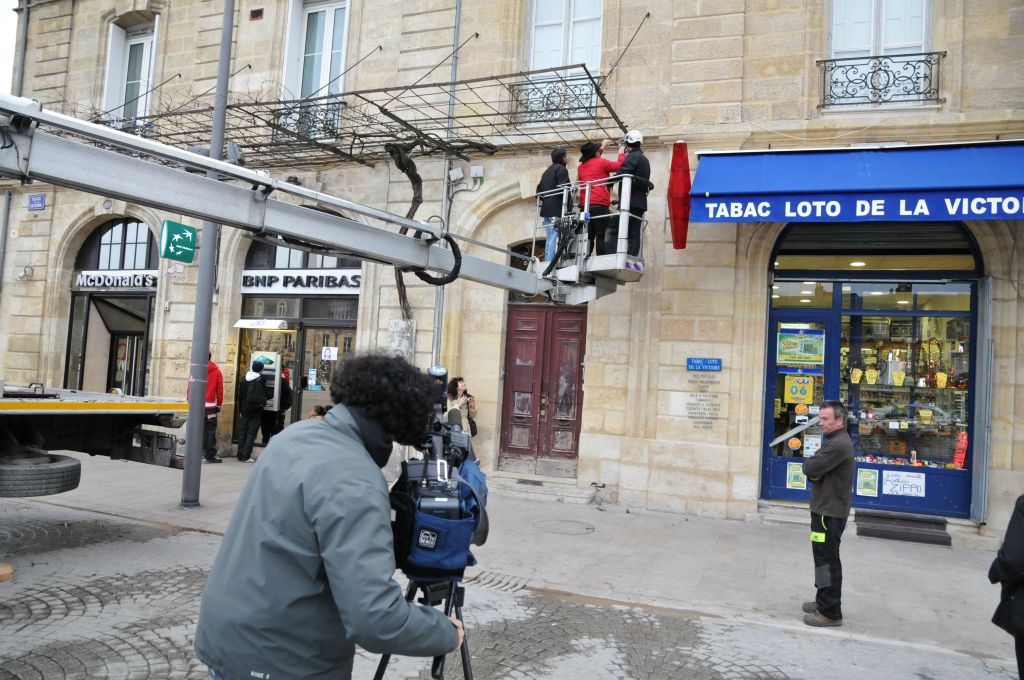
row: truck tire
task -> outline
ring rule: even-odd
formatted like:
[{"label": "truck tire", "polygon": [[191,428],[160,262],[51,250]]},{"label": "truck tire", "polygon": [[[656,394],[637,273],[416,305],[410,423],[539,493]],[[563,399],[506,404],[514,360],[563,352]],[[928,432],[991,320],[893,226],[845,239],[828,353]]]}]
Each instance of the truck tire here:
[{"label": "truck tire", "polygon": [[10,461],[17,459],[0,458],[0,497],[31,497],[57,494],[72,490],[78,487],[81,475],[81,462],[77,459],[69,456],[46,453],[47,462],[37,462],[33,460],[31,464],[23,464]]}]

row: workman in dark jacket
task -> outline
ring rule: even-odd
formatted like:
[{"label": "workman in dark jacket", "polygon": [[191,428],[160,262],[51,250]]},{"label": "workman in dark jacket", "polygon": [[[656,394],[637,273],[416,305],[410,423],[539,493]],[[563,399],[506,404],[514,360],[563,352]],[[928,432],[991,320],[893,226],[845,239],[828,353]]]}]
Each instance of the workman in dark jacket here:
[{"label": "workman in dark jacket", "polygon": [[205,587],[195,637],[195,654],[218,676],[233,680],[255,678],[321,680],[350,680],[356,644],[369,652],[432,657],[456,650],[463,640],[461,622],[445,617],[441,611],[407,601],[392,576],[395,568],[388,488],[381,470],[392,453],[393,443],[421,444],[432,411],[437,389],[432,379],[399,357],[364,355],[346,359],[334,372],[330,396],[337,404],[324,418],[299,421],[275,436],[261,455],[241,495]]},{"label": "workman in dark jacket", "polygon": [[846,429],[847,409],[841,402],[829,400],[819,406],[819,427],[824,436],[824,441],[815,455],[804,461],[802,471],[811,481],[811,542],[815,568],[815,586],[817,591],[815,600],[803,603],[804,623],[813,626],[842,626],[841,600],[842,568],[840,557],[840,541],[850,512],[855,464],[853,445]]},{"label": "workman in dark jacket", "polygon": [[567,187],[572,184],[567,169],[567,150],[562,147],[557,147],[551,153],[551,164],[544,172],[537,186],[536,191],[538,198],[540,216],[544,219],[544,226],[546,231],[545,252],[545,261],[550,262],[555,257],[557,242],[556,222],[563,215],[564,192],[550,193],[561,187]]},{"label": "workman in dark jacket", "polygon": [[[649,161],[643,153],[642,149],[643,135],[639,130],[630,130],[625,137],[626,156],[619,170],[619,175],[632,175],[632,179],[628,207],[630,213],[627,252],[635,256],[639,255],[642,236],[641,230],[643,217],[648,207],[647,196],[654,186],[650,181],[651,170]],[[617,253],[618,229],[617,224],[605,230],[605,253]],[[620,183],[620,210],[625,209],[622,199],[622,186]]]},{"label": "workman in dark jacket", "polygon": [[991,566],[988,576],[991,583],[1001,583],[1001,594],[1000,603],[995,612],[992,622],[1014,636],[1019,678],[1024,679],[1024,495],[1020,495],[1017,500],[1007,528],[1002,546]]}]

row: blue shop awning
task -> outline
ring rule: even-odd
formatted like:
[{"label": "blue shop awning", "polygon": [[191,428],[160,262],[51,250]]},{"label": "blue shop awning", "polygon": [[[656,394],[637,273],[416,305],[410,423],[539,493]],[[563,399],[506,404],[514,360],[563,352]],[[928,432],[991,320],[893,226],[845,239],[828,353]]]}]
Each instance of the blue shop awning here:
[{"label": "blue shop awning", "polygon": [[1024,141],[967,144],[830,150],[713,152],[698,154],[698,166],[691,192],[690,222],[829,222],[1024,219]]}]

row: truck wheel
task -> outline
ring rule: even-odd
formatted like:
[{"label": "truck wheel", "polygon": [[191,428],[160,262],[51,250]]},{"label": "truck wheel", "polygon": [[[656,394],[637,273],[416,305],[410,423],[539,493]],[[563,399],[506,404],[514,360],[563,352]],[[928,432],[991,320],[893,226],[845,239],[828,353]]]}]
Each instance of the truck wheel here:
[{"label": "truck wheel", "polygon": [[81,474],[81,463],[78,459],[68,456],[45,453],[41,455],[14,458],[8,457],[0,458],[0,497],[31,497],[58,494],[78,488]]}]

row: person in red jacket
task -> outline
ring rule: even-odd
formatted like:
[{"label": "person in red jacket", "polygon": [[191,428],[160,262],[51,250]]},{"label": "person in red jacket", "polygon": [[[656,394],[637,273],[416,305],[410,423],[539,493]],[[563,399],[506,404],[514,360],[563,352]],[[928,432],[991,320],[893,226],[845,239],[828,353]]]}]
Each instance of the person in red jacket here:
[{"label": "person in red jacket", "polygon": [[[588,255],[593,253],[596,239],[598,255],[608,254],[605,246],[604,232],[610,222],[610,195],[607,183],[602,181],[619,170],[625,158],[625,149],[619,146],[617,161],[612,161],[601,157],[605,148],[613,143],[610,139],[604,139],[600,145],[590,142],[582,144],[580,163],[578,170],[578,178],[581,184],[580,200],[581,210],[587,210],[587,201],[589,193],[589,211],[590,219],[588,229],[589,242]],[[602,182],[588,187],[585,182]]]},{"label": "person in red jacket", "polygon": [[204,445],[204,458],[209,463],[219,463],[223,461],[217,455],[217,431],[218,415],[222,407],[224,393],[222,372],[212,360],[212,351],[208,356],[208,374],[206,386],[205,408]]}]

